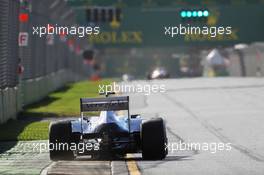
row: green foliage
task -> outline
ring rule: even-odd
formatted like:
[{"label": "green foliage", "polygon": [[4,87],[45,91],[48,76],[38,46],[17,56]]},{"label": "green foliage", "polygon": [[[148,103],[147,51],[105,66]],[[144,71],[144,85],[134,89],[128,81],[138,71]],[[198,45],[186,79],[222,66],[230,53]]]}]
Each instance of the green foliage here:
[{"label": "green foliage", "polygon": [[48,135],[49,121],[36,121],[34,122],[22,120],[11,120],[6,123],[1,125],[0,126],[0,141],[9,141],[28,140],[44,140],[48,139]]},{"label": "green foliage", "polygon": [[56,117],[61,117],[74,116],[79,117],[80,110],[79,105],[80,101],[78,100],[82,97],[94,97],[98,96],[98,86],[102,84],[110,84],[112,81],[109,79],[95,82],[87,81],[83,81],[78,83],[70,84],[59,90],[50,94],[43,100],[27,107],[21,114],[20,119],[16,120],[11,120],[4,124],[0,125],[0,141],[10,141],[33,140],[48,140],[48,131],[50,122]]},{"label": "green foliage", "polygon": [[108,79],[104,80],[95,82],[87,81],[83,81],[78,83],[72,84],[70,84],[62,89],[58,91],[54,92],[49,95],[44,99],[38,103],[28,106],[23,114],[23,116],[40,116],[47,116],[51,117],[60,116],[64,117],[67,116],[79,116],[80,112],[80,98],[85,97],[94,97],[98,96],[98,86],[102,84],[110,84],[111,80]]}]

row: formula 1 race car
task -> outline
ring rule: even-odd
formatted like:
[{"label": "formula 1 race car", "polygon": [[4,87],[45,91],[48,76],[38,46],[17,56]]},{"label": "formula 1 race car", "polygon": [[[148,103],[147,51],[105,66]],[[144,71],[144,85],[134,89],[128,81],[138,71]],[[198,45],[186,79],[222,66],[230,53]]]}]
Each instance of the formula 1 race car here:
[{"label": "formula 1 race car", "polygon": [[165,79],[170,77],[170,75],[168,71],[163,67],[158,67],[154,69],[154,70],[147,74],[147,78],[148,80],[161,79]]},{"label": "formula 1 race car", "polygon": [[[150,160],[160,160],[165,158],[168,152],[166,148],[167,140],[165,123],[162,118],[154,118],[147,121],[143,121],[140,115],[130,115],[129,110],[129,96],[113,96],[109,97],[107,93],[105,98],[80,98],[81,117],[75,120],[59,121],[51,124],[49,132],[49,142],[50,160],[72,160],[79,155],[89,155],[95,159],[103,159],[122,158],[128,153],[142,153],[143,159]],[[89,117],[85,116],[86,113],[93,111],[100,111],[100,115],[98,116]]]}]

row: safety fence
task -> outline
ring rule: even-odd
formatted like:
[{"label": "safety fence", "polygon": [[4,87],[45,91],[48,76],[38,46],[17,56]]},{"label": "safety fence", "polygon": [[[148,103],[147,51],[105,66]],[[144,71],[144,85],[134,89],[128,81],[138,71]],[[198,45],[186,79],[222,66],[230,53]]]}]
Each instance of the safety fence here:
[{"label": "safety fence", "polygon": [[4,0],[0,0],[0,55],[0,88],[2,89],[6,87],[14,87],[17,85],[18,81],[17,72],[16,73],[17,68],[18,58],[18,46],[17,42],[18,30],[18,16],[19,2],[17,1],[12,0],[8,1]]},{"label": "safety fence", "polygon": [[83,41],[74,36],[69,37],[64,35],[46,35],[41,37],[33,35],[33,27],[52,25],[58,24],[63,26],[72,25],[76,25],[74,11],[67,5],[66,1],[62,0],[0,0],[0,124],[12,118],[15,119],[18,112],[22,110],[23,106],[33,103],[43,98],[49,93],[63,86],[69,82],[78,81],[87,77],[90,73],[89,68],[84,65],[81,55],[82,49],[80,45]]},{"label": "safety fence", "polygon": [[18,83],[17,69],[18,59],[18,46],[17,42],[18,30],[18,16],[19,2],[12,0],[8,1],[4,0],[0,0],[0,59],[0,116],[0,123],[4,122],[11,118],[15,118],[17,112],[18,106],[17,107],[18,88],[16,87]]}]

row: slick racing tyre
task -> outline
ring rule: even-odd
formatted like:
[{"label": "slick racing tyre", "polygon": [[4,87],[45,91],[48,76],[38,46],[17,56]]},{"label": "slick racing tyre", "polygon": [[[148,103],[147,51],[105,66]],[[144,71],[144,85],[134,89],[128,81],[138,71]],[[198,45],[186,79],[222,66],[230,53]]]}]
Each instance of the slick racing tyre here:
[{"label": "slick racing tyre", "polygon": [[166,149],[167,140],[165,123],[164,122],[162,118],[155,118],[157,119],[152,119],[148,121],[143,123],[141,127],[141,139],[142,155],[143,159],[148,160],[161,160],[165,158],[168,152]]},{"label": "slick racing tyre", "polygon": [[63,160],[73,160],[74,158],[74,153],[71,149],[70,151],[71,142],[72,143],[76,142],[73,137],[73,135],[71,131],[71,122],[69,121],[58,121],[60,122],[53,123],[50,125],[49,136],[50,159],[54,161]]}]

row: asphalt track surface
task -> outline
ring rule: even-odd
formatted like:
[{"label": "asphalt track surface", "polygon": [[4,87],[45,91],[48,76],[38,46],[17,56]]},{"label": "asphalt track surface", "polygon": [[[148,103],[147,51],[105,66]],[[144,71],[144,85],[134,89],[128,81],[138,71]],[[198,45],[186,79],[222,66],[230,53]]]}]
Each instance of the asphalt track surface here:
[{"label": "asphalt track surface", "polygon": [[[166,93],[153,93],[149,96],[142,93],[129,93],[131,104],[131,113],[140,113],[146,119],[154,117],[162,117],[166,120],[169,143],[175,145],[181,143],[198,144],[231,144],[231,150],[221,149],[214,150],[214,146],[207,150],[200,148],[195,145],[188,146],[184,149],[172,150],[170,146],[169,154],[165,160],[159,161],[143,161],[140,154],[135,154],[129,155],[125,160],[111,161],[92,161],[85,157],[72,161],[49,162],[48,158],[48,153],[46,152],[36,155],[39,161],[38,166],[32,174],[39,171],[43,174],[116,174],[120,175],[127,174],[136,175],[143,174],[172,175],[176,174],[227,175],[231,174],[248,175],[264,175],[264,82],[263,78],[197,78],[193,79],[176,79],[145,81],[135,81],[124,84],[129,85],[165,85]],[[19,161],[11,161],[8,157],[4,160],[2,155],[0,158],[0,174],[16,172],[13,166],[13,170],[9,170],[6,162],[10,161],[8,165],[20,166]],[[25,165],[27,161],[22,161]],[[32,162],[30,158],[26,159]]]}]

